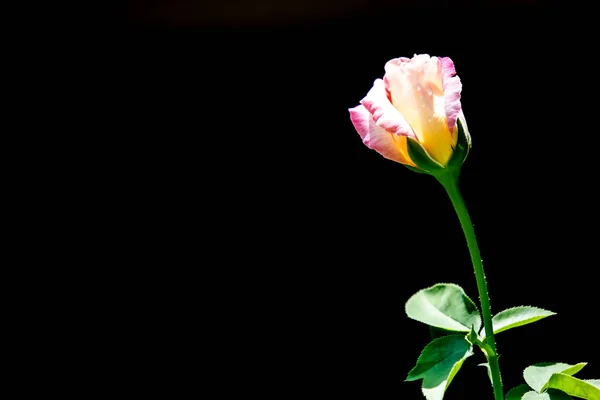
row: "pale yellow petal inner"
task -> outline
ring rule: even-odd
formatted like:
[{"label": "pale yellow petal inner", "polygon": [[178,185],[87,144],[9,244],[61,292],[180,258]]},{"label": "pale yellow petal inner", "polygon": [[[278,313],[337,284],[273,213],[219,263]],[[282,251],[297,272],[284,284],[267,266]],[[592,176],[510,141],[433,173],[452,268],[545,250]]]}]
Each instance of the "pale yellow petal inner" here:
[{"label": "pale yellow petal inner", "polygon": [[387,63],[386,68],[386,75],[393,105],[404,117],[411,126],[419,141],[432,157],[443,165],[447,163],[452,153],[451,145],[457,140],[448,128],[445,112],[441,73],[441,65],[438,57],[417,56],[409,62],[401,63]]}]

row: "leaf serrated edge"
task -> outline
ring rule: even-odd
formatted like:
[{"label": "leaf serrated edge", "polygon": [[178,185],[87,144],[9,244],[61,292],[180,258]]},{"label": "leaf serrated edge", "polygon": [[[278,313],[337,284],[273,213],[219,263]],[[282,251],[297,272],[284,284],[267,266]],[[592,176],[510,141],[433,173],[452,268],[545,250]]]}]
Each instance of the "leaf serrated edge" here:
[{"label": "leaf serrated edge", "polygon": [[[441,340],[447,340],[447,338],[452,337],[457,337],[459,336],[463,338],[468,344],[468,342],[463,334],[459,333],[458,334],[454,334],[448,335],[438,338],[435,339],[429,342],[421,351],[417,359],[415,366],[409,372],[407,378],[403,381],[408,382],[410,382],[418,380],[423,378],[417,378],[409,380],[408,379],[408,378],[413,369],[414,370],[419,363],[419,361],[421,358],[423,354],[428,347]],[[471,348],[472,350],[472,346],[471,344]]]},{"label": "leaf serrated edge", "polygon": [[525,387],[525,389],[532,390],[532,389],[529,385],[525,384],[521,384],[509,390],[506,394],[506,400],[509,400],[509,394],[510,396],[512,392],[517,392],[520,390],[524,390],[521,388]]},{"label": "leaf serrated edge", "polygon": [[[570,365],[570,367],[565,369],[566,370],[579,364],[584,364],[581,368],[580,370],[584,368],[587,364],[587,362],[581,362],[574,364],[573,365],[562,362],[556,361],[547,361],[545,362],[536,363],[531,365],[530,365],[524,369],[523,368],[522,375],[523,379],[527,382],[526,378],[525,377],[525,372],[528,368],[532,367],[545,366],[541,364],[565,364]],[[548,382],[547,381],[546,383],[542,388],[541,392],[537,392],[535,393],[540,393],[544,391],[547,386]],[[535,391],[536,390],[532,388],[532,390],[534,390]],[[551,375],[548,380],[551,378]],[[578,370],[576,373],[579,372]]]},{"label": "leaf serrated edge", "polygon": [[[404,307],[406,315],[410,318],[419,322],[421,322],[411,317],[408,313],[407,306],[411,299],[420,293],[420,292],[432,289],[438,286],[451,286],[457,288],[461,290],[463,295],[469,300],[474,307],[478,314],[481,321],[482,326],[479,330],[483,329],[483,322],[480,311],[475,302],[468,296],[463,288],[457,284],[453,283],[445,283],[437,283],[429,287],[422,289],[418,290],[417,292],[410,296],[410,297],[406,302]],[[437,326],[433,326],[442,329],[447,329]],[[466,332],[464,331],[453,331],[456,332]],[[451,319],[457,322],[457,321],[449,317]],[[426,324],[432,326],[432,325]]]},{"label": "leaf serrated edge", "polygon": [[554,314],[558,314],[548,310],[544,309],[540,307],[531,305],[519,305],[521,306],[516,306],[505,309],[497,313],[496,315],[500,313],[501,312],[507,311],[519,308],[525,307],[538,309],[543,311],[547,311],[552,313]]},{"label": "leaf serrated edge", "polygon": [[[492,320],[497,315],[507,311],[514,310],[520,308],[532,308],[543,311],[549,312],[550,314],[546,316],[542,317],[543,318],[549,317],[550,316],[557,315],[557,313],[552,311],[541,308],[536,306],[526,305],[522,305],[520,306],[516,306],[512,307],[502,310],[494,315],[492,316]],[[482,339],[485,338],[485,333],[484,326],[482,326],[480,330],[479,335]],[[494,330],[494,334],[496,333]]]},{"label": "leaf serrated edge", "polygon": [[[447,378],[442,395],[441,400],[442,400],[449,386],[466,360],[468,358],[474,354],[472,345],[465,354],[465,355],[453,365]],[[423,387],[424,381],[423,379],[421,386],[421,391],[424,397],[429,398],[425,392],[425,388]],[[456,372],[452,373],[456,368]]]},{"label": "leaf serrated edge", "polygon": [[[600,392],[600,388],[596,387],[593,385],[589,383],[584,380],[577,378],[572,375],[568,375],[563,373],[553,373],[548,382],[544,387],[546,387],[555,376],[558,377],[564,377],[570,379],[571,379],[585,383],[590,386],[594,389]],[[552,389],[560,390],[570,396],[581,397],[577,394],[569,393],[563,389],[552,387]],[[586,397],[587,400],[600,400],[600,395],[592,397]]]},{"label": "leaf serrated edge", "polygon": [[[429,290],[437,287],[438,286],[451,286],[460,289],[465,296],[473,305],[479,314],[480,312],[476,303],[468,296],[463,288],[457,284],[453,283],[447,283],[441,282],[443,283],[437,283],[429,287],[422,289],[419,290],[410,297],[409,300],[416,295],[422,291]],[[406,303],[408,303],[408,300],[405,304],[405,309],[406,307]]]},{"label": "leaf serrated edge", "polygon": [[[541,391],[543,392],[547,390],[549,382],[552,377],[552,375],[557,374],[561,374],[569,376],[574,377],[574,375],[581,371],[588,363],[586,362],[581,362],[571,365],[567,364],[571,366],[561,371],[555,373],[551,375],[549,379],[546,383],[542,388]],[[571,373],[568,373],[564,372],[579,366],[581,366],[575,372]]]}]

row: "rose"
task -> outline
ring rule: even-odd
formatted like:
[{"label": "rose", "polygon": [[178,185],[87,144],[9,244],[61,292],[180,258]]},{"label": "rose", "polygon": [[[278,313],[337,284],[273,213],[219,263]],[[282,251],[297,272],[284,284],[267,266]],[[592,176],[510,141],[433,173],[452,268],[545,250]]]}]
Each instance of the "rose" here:
[{"label": "rose", "polygon": [[386,158],[409,166],[430,171],[437,168],[447,168],[450,162],[454,163],[453,156],[459,146],[461,150],[454,158],[459,158],[458,165],[462,164],[470,147],[471,141],[460,103],[462,85],[451,59],[447,57],[431,57],[427,55],[416,55],[411,59],[402,57],[388,61],[385,66],[385,74],[383,79],[376,79],[372,88],[358,106],[349,110],[352,123],[366,146],[376,151]]}]

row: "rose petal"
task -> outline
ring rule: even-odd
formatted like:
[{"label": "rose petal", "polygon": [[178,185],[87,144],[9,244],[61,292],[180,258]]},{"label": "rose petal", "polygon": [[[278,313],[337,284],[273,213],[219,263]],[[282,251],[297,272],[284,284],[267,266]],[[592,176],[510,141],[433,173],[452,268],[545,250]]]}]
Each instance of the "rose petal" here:
[{"label": "rose petal", "polygon": [[416,92],[417,88],[412,79],[412,74],[406,71],[412,61],[402,61],[402,59],[395,59],[387,62],[385,66],[384,84],[391,97],[391,102],[393,106],[403,117],[407,122],[415,134],[415,138],[422,142],[422,135],[420,109],[421,105]]},{"label": "rose petal", "polygon": [[389,132],[377,125],[371,114],[362,104],[349,110],[352,123],[366,146],[376,151],[386,158],[401,163],[416,166],[407,155],[406,141],[406,137],[396,135]]},{"label": "rose petal", "polygon": [[462,84],[459,77],[455,76],[456,72],[453,62],[449,57],[441,57],[442,82],[444,94],[445,109],[447,122],[450,132],[454,132],[456,124],[456,120],[461,110],[461,104],[460,100],[461,96]]},{"label": "rose petal", "polygon": [[375,79],[373,87],[360,103],[371,113],[376,124],[387,131],[395,134],[401,136],[416,138],[415,134],[406,120],[398,110],[391,103],[386,90],[385,85],[382,79]]},{"label": "rose petal", "polygon": [[401,64],[410,61],[410,58],[404,57],[400,57],[391,60],[387,62],[389,62],[397,64]]},{"label": "rose petal", "polygon": [[439,95],[443,96],[443,84],[441,67],[441,63],[439,57],[432,57],[422,66],[423,80],[423,84],[427,87],[425,88],[431,89],[434,95]]},{"label": "rose petal", "polygon": [[443,165],[447,163],[452,153],[452,148],[454,137],[449,129],[448,129],[443,88],[441,62],[437,57],[430,57],[426,55],[416,55],[412,60],[405,62],[389,61],[385,66],[386,73],[384,79],[391,96],[391,102],[411,126],[419,141],[427,151],[431,157]]}]

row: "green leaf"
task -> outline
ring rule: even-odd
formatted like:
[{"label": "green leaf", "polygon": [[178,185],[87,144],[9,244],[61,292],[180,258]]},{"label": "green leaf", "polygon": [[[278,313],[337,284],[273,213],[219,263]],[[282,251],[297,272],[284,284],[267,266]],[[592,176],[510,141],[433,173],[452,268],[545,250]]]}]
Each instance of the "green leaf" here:
[{"label": "green leaf", "polygon": [[540,363],[527,367],[523,372],[523,376],[528,385],[539,393],[546,389],[548,383],[553,374],[558,373],[562,373],[568,375],[573,375],[582,369],[587,363],[580,363],[573,365],[562,363]]},{"label": "green leaf", "polygon": [[522,385],[516,387],[510,390],[506,395],[506,400],[521,400],[525,394],[529,392],[530,391],[530,387],[526,384],[522,384]]},{"label": "green leaf", "polygon": [[[495,334],[502,332],[509,329],[521,326],[535,322],[539,320],[555,314],[554,312],[531,306],[520,306],[505,310],[493,316],[492,321],[494,333]],[[482,328],[480,335],[485,339],[485,333]]]},{"label": "green leaf", "polygon": [[554,373],[551,377],[548,383],[548,388],[554,388],[563,391],[572,396],[590,400],[600,400],[600,388],[599,388],[588,382],[579,379],[564,373]]},{"label": "green leaf", "polygon": [[565,393],[558,390],[552,390],[552,389],[548,391],[540,394],[534,391],[527,392],[521,399],[524,400],[573,400],[570,396]]},{"label": "green leaf", "polygon": [[600,388],[600,379],[594,379],[590,380],[583,380],[586,382],[598,388]]},{"label": "green leaf", "polygon": [[409,373],[405,381],[411,381],[423,379],[422,386],[423,393],[427,400],[439,400],[443,399],[444,394],[456,374],[460,369],[465,359],[473,354],[472,347],[462,334],[455,334],[436,339],[429,343],[424,349],[418,359],[416,365]]},{"label": "green leaf", "polygon": [[444,167],[432,158],[418,141],[418,140],[408,137],[407,138],[407,148],[410,159],[420,168],[428,172],[444,169]]},{"label": "green leaf", "polygon": [[552,389],[544,393],[540,394],[534,391],[530,390],[529,386],[524,384],[510,390],[506,396],[506,400],[572,400],[572,398],[563,392],[556,390]]},{"label": "green leaf", "polygon": [[472,327],[477,331],[481,328],[481,319],[475,303],[467,296],[462,288],[458,285],[444,283],[446,284],[437,284],[429,288],[421,290],[412,296],[407,302],[405,308],[408,317],[432,326],[452,331],[469,332]]}]

